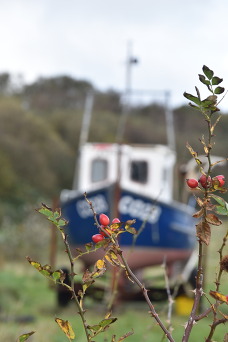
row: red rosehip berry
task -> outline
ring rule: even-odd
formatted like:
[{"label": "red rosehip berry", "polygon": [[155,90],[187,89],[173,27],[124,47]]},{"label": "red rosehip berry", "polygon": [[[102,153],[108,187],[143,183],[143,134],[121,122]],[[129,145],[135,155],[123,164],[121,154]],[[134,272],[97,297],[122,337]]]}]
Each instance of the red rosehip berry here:
[{"label": "red rosehip berry", "polygon": [[200,179],[199,180],[199,181],[201,184],[203,188],[207,188],[210,187],[211,183],[211,178],[209,175],[208,177],[205,175],[201,175]]},{"label": "red rosehip berry", "polygon": [[118,218],[114,218],[112,221],[113,225],[115,223],[120,223],[120,220]]},{"label": "red rosehip berry", "polygon": [[104,240],[104,236],[100,234],[96,234],[92,236],[92,239],[94,243],[97,243],[103,240]]},{"label": "red rosehip berry", "polygon": [[186,181],[188,186],[191,188],[196,188],[198,185],[198,181],[195,179],[187,179]]},{"label": "red rosehip berry", "polygon": [[99,223],[104,226],[108,226],[110,222],[110,220],[108,216],[104,214],[100,214],[99,217]]},{"label": "red rosehip berry", "polygon": [[225,183],[225,179],[224,175],[218,175],[214,178],[217,178],[219,182],[220,187],[223,187]]}]

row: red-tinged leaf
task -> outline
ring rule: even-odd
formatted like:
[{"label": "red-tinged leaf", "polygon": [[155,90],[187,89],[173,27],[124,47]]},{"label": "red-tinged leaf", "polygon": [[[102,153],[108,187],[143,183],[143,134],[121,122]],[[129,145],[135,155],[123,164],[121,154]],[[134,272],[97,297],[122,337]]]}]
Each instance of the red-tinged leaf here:
[{"label": "red-tinged leaf", "polygon": [[207,245],[209,245],[210,241],[211,233],[210,225],[206,222],[203,221],[196,225],[196,234],[197,236],[200,240],[201,241]]},{"label": "red-tinged leaf", "polygon": [[197,212],[192,215],[194,218],[198,218],[202,216],[204,212],[203,208],[201,209]]},{"label": "red-tinged leaf", "polygon": [[207,214],[206,218],[207,222],[213,225],[214,225],[218,226],[222,224],[222,222],[216,215],[212,214]]},{"label": "red-tinged leaf", "polygon": [[228,296],[227,296],[215,291],[210,291],[210,294],[213,298],[222,302],[224,302],[228,304]]},{"label": "red-tinged leaf", "polygon": [[17,342],[23,342],[27,340],[28,340],[29,337],[35,333],[33,330],[32,332],[26,333],[24,334],[19,336],[17,340]]}]

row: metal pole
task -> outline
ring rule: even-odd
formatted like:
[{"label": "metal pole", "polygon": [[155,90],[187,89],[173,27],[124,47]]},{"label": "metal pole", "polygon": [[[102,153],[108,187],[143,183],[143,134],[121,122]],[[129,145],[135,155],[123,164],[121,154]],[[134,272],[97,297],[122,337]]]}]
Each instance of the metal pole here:
[{"label": "metal pole", "polygon": [[167,140],[168,146],[173,150],[175,151],[176,146],[175,141],[175,133],[173,116],[173,112],[170,107],[170,93],[169,91],[165,91],[165,112],[166,122]]},{"label": "metal pole", "polygon": [[138,63],[138,61],[136,58],[132,57],[132,42],[128,42],[127,47],[126,71],[125,80],[125,88],[122,109],[121,118],[120,116],[116,137],[116,142],[118,143],[122,143],[123,138],[127,120],[129,114],[130,108],[130,98],[131,94],[132,78],[132,65]]},{"label": "metal pole", "polygon": [[75,191],[78,187],[78,175],[79,163],[80,157],[79,159],[80,152],[80,148],[88,141],[89,131],[92,113],[93,106],[94,100],[94,95],[93,91],[91,91],[86,95],[85,105],[82,122],[82,125],[80,134],[78,150],[76,160],[75,170],[73,184],[73,188]]}]

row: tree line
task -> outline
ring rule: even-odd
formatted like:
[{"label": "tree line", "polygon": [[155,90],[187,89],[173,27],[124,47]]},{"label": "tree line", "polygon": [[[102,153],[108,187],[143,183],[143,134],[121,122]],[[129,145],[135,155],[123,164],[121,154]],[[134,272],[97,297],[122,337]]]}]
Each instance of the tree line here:
[{"label": "tree line", "polygon": [[[33,203],[40,199],[58,197],[62,189],[71,188],[72,184],[77,150],[86,95],[90,91],[94,91],[95,99],[92,120],[89,135],[89,141],[114,142],[119,119],[121,114],[122,100],[121,94],[114,90],[100,91],[89,82],[85,80],[77,80],[68,76],[58,76],[46,78],[40,78],[30,84],[24,84],[17,81],[8,73],[1,73],[0,78],[0,197],[2,209],[6,206],[17,208],[28,203]],[[165,109],[162,104],[154,103],[143,105],[135,105],[131,109],[127,124],[123,142],[130,143],[161,143],[166,144]],[[200,138],[205,126],[202,117],[202,125],[199,124],[199,113],[187,105],[173,110],[176,135],[176,146],[179,166],[191,158],[186,148],[186,136],[190,144]],[[228,115],[223,115],[222,124],[218,125],[217,132],[220,138],[216,143],[215,150],[218,155],[226,156],[226,133],[228,129]]]}]

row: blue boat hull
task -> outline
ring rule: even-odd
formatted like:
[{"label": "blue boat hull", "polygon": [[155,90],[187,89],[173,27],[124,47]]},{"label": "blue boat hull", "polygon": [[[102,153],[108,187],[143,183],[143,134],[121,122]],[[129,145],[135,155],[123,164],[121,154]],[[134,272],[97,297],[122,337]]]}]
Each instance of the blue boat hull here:
[{"label": "blue boat hull", "polygon": [[[175,202],[171,204],[167,204],[157,201],[153,201],[146,197],[135,194],[129,191],[121,190],[120,193],[118,212],[119,210],[119,219],[124,222],[131,219],[136,219],[134,226],[138,231],[143,224],[145,225],[141,234],[137,237],[135,247],[147,249],[155,248],[156,249],[193,250],[196,242],[194,224],[191,207]],[[72,246],[80,246],[90,242],[93,235],[99,232],[94,222],[93,213],[85,199],[83,193],[63,203],[62,204],[62,212],[64,217],[69,221],[68,230],[69,241]],[[113,219],[113,211],[112,204],[114,196],[114,191],[113,187],[107,187],[87,194],[87,196],[92,202],[97,214],[104,213]],[[124,247],[132,247],[132,234],[125,233],[120,235],[120,245]]]}]

